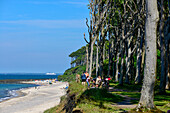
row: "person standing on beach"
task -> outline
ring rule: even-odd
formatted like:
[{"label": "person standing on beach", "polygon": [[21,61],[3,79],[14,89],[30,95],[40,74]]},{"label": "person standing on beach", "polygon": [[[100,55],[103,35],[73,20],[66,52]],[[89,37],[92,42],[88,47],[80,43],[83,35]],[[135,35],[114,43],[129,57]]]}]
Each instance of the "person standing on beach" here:
[{"label": "person standing on beach", "polygon": [[81,77],[82,83],[82,85],[86,86],[85,85],[86,81],[86,77],[85,73],[82,73]]}]

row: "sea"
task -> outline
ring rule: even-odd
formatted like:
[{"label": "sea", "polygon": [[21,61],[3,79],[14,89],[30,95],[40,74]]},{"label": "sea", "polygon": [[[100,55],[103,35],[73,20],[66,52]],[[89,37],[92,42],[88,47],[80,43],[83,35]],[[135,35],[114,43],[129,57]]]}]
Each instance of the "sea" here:
[{"label": "sea", "polygon": [[17,97],[19,95],[15,92],[18,90],[20,90],[26,88],[38,86],[35,84],[24,84],[12,82],[12,83],[9,82],[5,83],[1,81],[16,80],[26,80],[30,79],[34,80],[39,79],[56,79],[59,77],[57,76],[62,74],[51,75],[46,75],[46,73],[0,73],[0,82],[1,80],[0,85],[0,102],[4,101],[11,98]]}]

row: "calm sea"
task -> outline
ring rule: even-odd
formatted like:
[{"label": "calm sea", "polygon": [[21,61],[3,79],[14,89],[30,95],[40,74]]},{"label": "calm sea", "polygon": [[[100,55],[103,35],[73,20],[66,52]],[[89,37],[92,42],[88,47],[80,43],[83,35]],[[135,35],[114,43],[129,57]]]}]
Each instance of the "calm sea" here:
[{"label": "calm sea", "polygon": [[[30,87],[34,87],[37,85],[31,84],[25,84],[11,83],[3,84],[5,83],[0,83],[0,102],[4,101],[4,100],[18,96],[16,92],[16,90],[17,90]],[[52,79],[56,78],[56,80],[59,74],[53,75],[47,75],[44,73],[7,73],[9,74],[5,73],[1,73],[0,76],[0,80],[19,79]]]}]

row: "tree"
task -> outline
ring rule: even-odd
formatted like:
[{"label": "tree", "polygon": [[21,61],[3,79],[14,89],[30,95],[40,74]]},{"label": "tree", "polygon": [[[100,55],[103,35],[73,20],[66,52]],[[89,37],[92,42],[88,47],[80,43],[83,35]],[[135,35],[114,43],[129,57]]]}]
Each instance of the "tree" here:
[{"label": "tree", "polygon": [[[153,102],[154,96],[154,88],[156,77],[156,69],[157,51],[156,45],[157,33],[157,23],[159,19],[158,11],[157,6],[157,0],[146,0],[146,16],[145,33],[145,53],[146,57],[145,61],[144,76],[143,87],[142,85],[141,95],[139,103],[136,108],[136,110],[140,110],[140,109],[144,110],[148,110],[149,111],[155,109],[157,109],[156,108]],[[145,109],[142,109],[143,108]]]}]

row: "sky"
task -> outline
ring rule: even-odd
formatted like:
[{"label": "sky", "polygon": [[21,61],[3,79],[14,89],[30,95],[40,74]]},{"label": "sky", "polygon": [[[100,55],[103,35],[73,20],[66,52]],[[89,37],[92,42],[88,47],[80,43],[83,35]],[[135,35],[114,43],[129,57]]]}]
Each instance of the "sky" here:
[{"label": "sky", "polygon": [[85,20],[89,15],[89,11],[87,7],[88,0],[0,0],[0,73],[13,73],[24,72],[29,73],[50,72],[63,73],[66,69],[70,68],[70,64],[71,60],[68,55],[73,52],[80,48],[86,44],[83,38],[84,31],[87,35],[87,28]]}]

